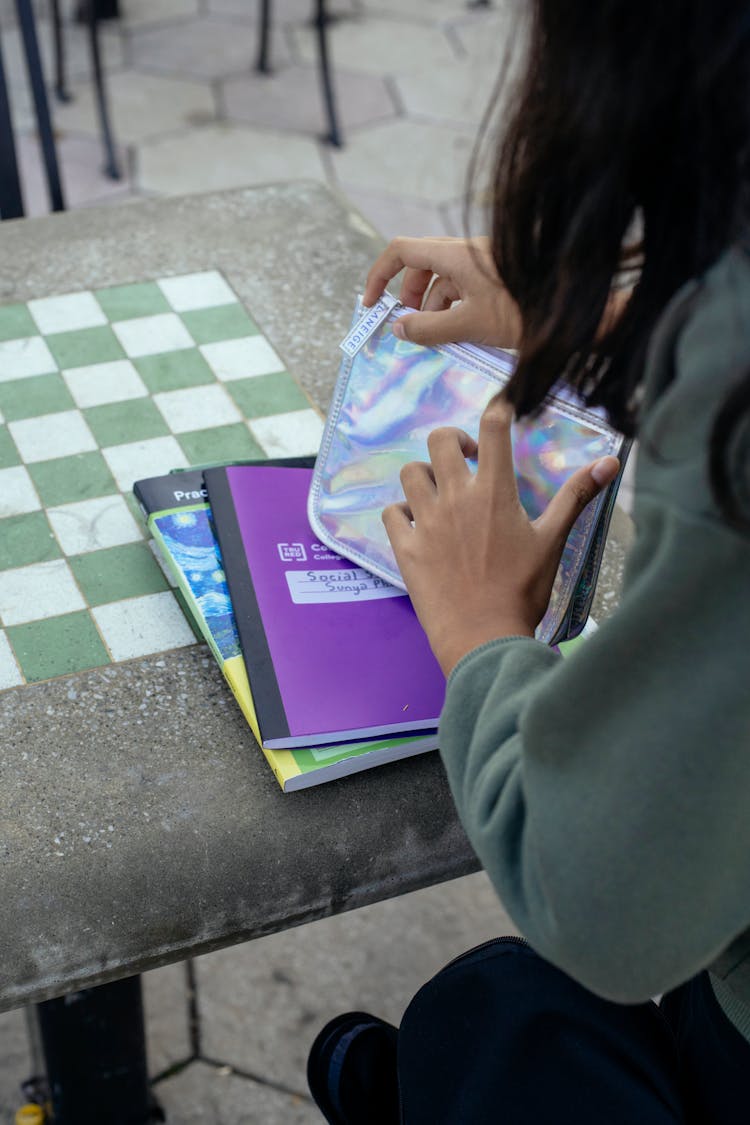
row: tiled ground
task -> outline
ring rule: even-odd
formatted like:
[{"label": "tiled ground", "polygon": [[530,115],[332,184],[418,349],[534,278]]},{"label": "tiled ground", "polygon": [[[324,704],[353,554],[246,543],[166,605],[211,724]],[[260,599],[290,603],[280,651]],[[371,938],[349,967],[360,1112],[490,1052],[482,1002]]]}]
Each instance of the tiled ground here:
[{"label": "tiled ground", "polygon": [[[300,177],[321,179],[346,192],[382,233],[460,233],[465,165],[479,121],[501,65],[516,0],[494,0],[493,6],[472,8],[462,0],[331,0],[334,21],[329,31],[345,148],[339,153],[321,141],[326,125],[319,92],[315,35],[310,24],[313,0],[274,0],[273,75],[259,75],[253,68],[257,45],[257,3],[253,0],[121,0],[122,20],[103,26],[101,33],[123,178],[114,183],[104,175],[85,33],[70,21],[67,27],[70,103],[51,102],[65,186],[71,207],[154,194],[170,194]],[[33,115],[11,1],[3,0],[2,40],[19,140],[28,214],[44,212],[48,206],[33,128]],[[39,37],[49,72],[52,64],[51,35],[44,4],[39,8]]]}]

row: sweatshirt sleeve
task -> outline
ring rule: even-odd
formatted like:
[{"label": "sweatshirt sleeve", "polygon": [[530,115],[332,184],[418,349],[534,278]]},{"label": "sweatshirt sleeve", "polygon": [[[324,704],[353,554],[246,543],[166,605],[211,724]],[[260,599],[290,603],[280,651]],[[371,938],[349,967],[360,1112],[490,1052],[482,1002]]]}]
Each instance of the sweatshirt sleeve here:
[{"label": "sweatshirt sleeve", "polygon": [[[712,508],[705,476],[705,432],[691,444],[682,431],[676,439],[694,453],[671,460],[642,449],[637,482],[636,542],[628,564],[626,591],[615,614],[566,660],[529,637],[489,642],[464,658],[449,677],[439,743],[458,811],[470,839],[512,919],[539,953],[596,993],[619,1002],[639,1002],[680,983],[710,963],[750,921],[750,537],[731,529]],[[687,413],[667,407],[666,417],[691,417]],[[679,402],[693,392],[676,387]],[[748,465],[750,439],[740,460]],[[693,493],[697,503],[682,502]]]}]

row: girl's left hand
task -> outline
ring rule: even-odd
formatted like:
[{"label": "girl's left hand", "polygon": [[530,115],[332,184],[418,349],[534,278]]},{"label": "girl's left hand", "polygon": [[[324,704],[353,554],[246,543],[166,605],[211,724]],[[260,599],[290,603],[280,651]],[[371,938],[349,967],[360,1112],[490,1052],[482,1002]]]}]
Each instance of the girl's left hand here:
[{"label": "girl's left hand", "polygon": [[[487,641],[505,636],[532,635],[545,613],[565,542],[582,509],[615,477],[620,468],[616,457],[607,456],[572,474],[539,518],[531,522],[520,503],[514,473],[511,442],[512,406],[499,396],[490,403],[481,418],[478,444],[463,431],[445,426],[432,432],[428,441],[430,463],[412,462],[400,473],[406,501],[386,507],[382,517],[407,589],[432,648],[446,676],[465,654]],[[474,476],[465,461],[478,456],[478,470]]]}]

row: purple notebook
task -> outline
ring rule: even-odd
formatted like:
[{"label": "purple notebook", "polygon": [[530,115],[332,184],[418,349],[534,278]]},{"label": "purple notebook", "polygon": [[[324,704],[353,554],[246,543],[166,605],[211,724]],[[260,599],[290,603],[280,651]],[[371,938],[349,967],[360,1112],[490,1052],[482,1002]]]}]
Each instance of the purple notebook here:
[{"label": "purple notebook", "polygon": [[436,728],[444,699],[445,681],[407,595],[318,544],[308,524],[306,506],[312,473],[310,469],[238,466],[205,471],[205,479],[264,745],[270,749],[312,745]]}]

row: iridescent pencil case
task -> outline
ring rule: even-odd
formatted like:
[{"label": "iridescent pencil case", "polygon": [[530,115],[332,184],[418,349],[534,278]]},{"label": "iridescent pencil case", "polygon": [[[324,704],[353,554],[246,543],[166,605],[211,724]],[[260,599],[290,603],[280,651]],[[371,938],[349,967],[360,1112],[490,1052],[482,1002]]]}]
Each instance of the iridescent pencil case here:
[{"label": "iridescent pencil case", "polygon": [[[322,543],[366,570],[403,589],[404,584],[381,519],[383,507],[403,499],[399,471],[408,461],[428,460],[427,438],[432,429],[444,425],[458,426],[477,438],[481,414],[492,397],[505,385],[515,367],[512,353],[465,344],[451,344],[428,348],[398,339],[390,329],[398,317],[412,311],[387,295],[367,311],[358,303],[351,331],[341,345],[344,354],[313,477],[307,508],[311,527]],[[521,502],[532,519],[540,515],[563,482],[577,469],[609,453],[619,457],[623,467],[630,444],[608,424],[603,411],[586,407],[571,390],[562,386],[555,389],[538,415],[512,425],[514,463]],[[570,533],[556,577],[548,610],[537,631],[537,638],[551,644],[576,636],[585,624],[591,605],[609,523],[621,475],[584,510]]]}]

